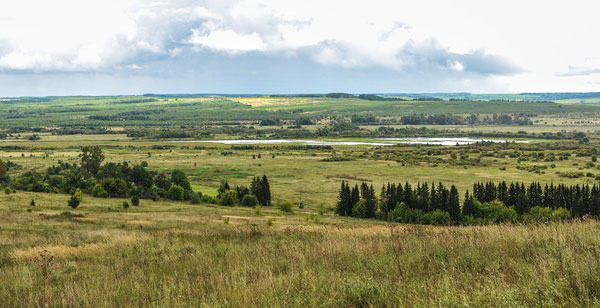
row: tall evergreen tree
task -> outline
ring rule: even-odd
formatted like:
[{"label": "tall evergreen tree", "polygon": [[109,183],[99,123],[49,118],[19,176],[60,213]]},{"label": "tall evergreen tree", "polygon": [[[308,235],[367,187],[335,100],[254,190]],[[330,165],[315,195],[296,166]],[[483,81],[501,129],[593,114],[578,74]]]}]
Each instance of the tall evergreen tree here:
[{"label": "tall evergreen tree", "polygon": [[355,185],[351,191],[351,195],[350,204],[351,208],[355,208],[353,207],[360,201],[360,197],[358,185],[356,183]]},{"label": "tall evergreen tree", "polygon": [[515,209],[519,215],[521,215],[529,211],[529,201],[527,198],[526,189],[524,184],[519,185],[519,183],[517,183],[516,188],[516,192]]},{"label": "tall evergreen tree", "polygon": [[473,216],[473,218],[476,214],[475,204],[472,196],[469,195],[469,191],[467,190],[465,194],[465,197],[463,205],[462,212],[463,216]]},{"label": "tall evergreen tree", "polygon": [[460,213],[461,213],[459,197],[458,191],[455,185],[452,185],[449,194],[448,211],[452,219],[456,222],[460,222]]},{"label": "tall evergreen tree", "polygon": [[336,213],[341,216],[351,216],[351,193],[349,187],[349,185],[344,181],[342,181],[341,187],[338,198],[338,201],[336,209]]},{"label": "tall evergreen tree", "polygon": [[370,188],[364,181],[361,185],[361,192],[362,200],[364,200],[366,209],[366,218],[371,218],[375,216],[376,206],[376,198],[373,186],[371,184]]},{"label": "tall evergreen tree", "polygon": [[414,208],[414,203],[413,198],[414,200],[413,191],[410,184],[407,181],[404,186],[404,196],[403,200],[405,204],[408,208]]},{"label": "tall evergreen tree", "polygon": [[271,195],[270,184],[266,175],[263,175],[262,182],[262,191],[264,203],[265,206],[267,206],[271,204]]}]

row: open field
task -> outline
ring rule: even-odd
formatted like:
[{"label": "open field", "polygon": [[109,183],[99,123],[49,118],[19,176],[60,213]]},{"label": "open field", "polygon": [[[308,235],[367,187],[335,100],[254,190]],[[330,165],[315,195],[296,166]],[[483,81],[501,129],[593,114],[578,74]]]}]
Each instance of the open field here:
[{"label": "open field", "polygon": [[[26,140],[2,142],[0,146],[18,145],[19,149],[0,149],[0,158],[10,160],[22,166],[15,174],[34,169],[42,172],[48,167],[61,161],[78,163],[80,146],[97,145],[102,147],[106,156],[105,162],[118,162],[127,161],[134,164],[146,161],[152,170],[165,170],[180,169],[187,173],[194,188],[207,194],[215,195],[220,182],[226,180],[233,184],[245,184],[255,176],[268,175],[272,180],[274,198],[298,202],[302,200],[307,207],[334,207],[340,182],[344,180],[354,182],[365,181],[379,189],[386,182],[450,182],[457,185],[461,194],[475,182],[493,180],[575,184],[576,183],[596,183],[595,175],[600,175],[600,168],[588,166],[590,156],[576,156],[574,150],[544,150],[546,146],[561,144],[575,148],[580,147],[574,143],[539,141],[527,144],[517,144],[481,146],[414,146],[392,147],[357,146],[336,146],[329,150],[289,148],[294,145],[260,145],[249,148],[203,142],[181,143],[158,140],[133,140],[123,135],[86,135],[62,136],[42,135],[41,140],[33,142]],[[567,152],[571,157],[567,160],[546,161],[531,156],[540,153],[558,157]],[[579,178],[564,178],[557,173],[582,172],[593,174]],[[347,157],[349,161],[322,161],[333,155]],[[596,142],[581,149],[598,147]],[[516,152],[523,158],[512,157]],[[347,139],[353,141],[361,139]]]},{"label": "open field", "polygon": [[[349,307],[382,306],[600,306],[600,221],[586,216],[561,222],[472,226],[455,222],[453,226],[431,226],[338,216],[335,211],[341,182],[373,185],[377,195],[385,183],[441,182],[456,186],[461,201],[475,182],[499,181],[548,184],[589,185],[600,184],[600,167],[598,163],[600,104],[586,103],[451,101],[366,101],[353,98],[223,98],[69,97],[0,102],[0,160],[10,162],[9,179],[0,196],[0,307],[33,306],[226,306],[230,307],[299,306]],[[48,167],[83,163],[80,154],[83,146],[99,146],[105,164],[127,162],[130,167],[147,163],[148,170],[163,174],[179,168],[187,175],[191,190],[209,198],[199,203],[143,198],[140,205],[124,208],[123,201],[132,201],[132,197],[92,198],[90,186],[77,209],[68,208],[69,194],[11,190],[19,180],[33,170],[46,179],[69,178],[71,167],[51,174]],[[205,142],[222,139],[307,139],[315,141],[384,142],[377,138],[442,137],[507,139],[524,143],[479,143],[459,146],[403,145],[392,146],[358,145],[308,146],[298,143],[270,145],[230,145]],[[225,206],[215,199],[224,180],[232,186],[249,184],[255,176],[268,175],[274,206]],[[420,113],[466,117],[475,112],[482,121],[474,125],[398,125],[400,118]],[[501,115],[532,120],[522,125],[493,123]],[[369,123],[352,122],[355,115],[372,117]],[[290,212],[276,205],[291,202]],[[266,120],[277,120],[276,124],[261,125]],[[304,117],[315,122],[299,125]]]},{"label": "open field", "polygon": [[[343,307],[354,306],[594,306],[600,303],[599,257],[600,251],[600,223],[593,221],[524,226],[434,227],[386,224],[317,214],[304,210],[289,215],[267,208],[260,210],[201,205],[194,206],[165,202],[145,202],[139,207],[122,210],[118,200],[87,198],[82,206],[70,214],[64,214],[66,197],[60,195],[21,193],[0,197],[0,295],[3,307],[56,305],[65,306],[331,306]],[[27,212],[21,200],[38,199],[38,206],[31,212]]]},{"label": "open field", "polygon": [[[556,115],[566,117],[584,114],[588,117],[600,118],[600,103],[572,104],[561,104],[549,102],[501,102],[479,101],[369,101],[353,98],[193,98],[109,97],[52,97],[48,98],[24,98],[13,101],[0,101],[0,127],[5,128],[28,127],[85,127],[160,126],[197,125],[206,122],[233,121],[253,121],[265,119],[293,120],[299,117],[315,118],[319,119],[334,116],[348,116],[365,113],[377,116],[395,117],[413,114],[456,114],[465,115],[473,113],[482,114],[507,113],[534,114],[540,116]],[[96,117],[89,120],[89,116]]]}]

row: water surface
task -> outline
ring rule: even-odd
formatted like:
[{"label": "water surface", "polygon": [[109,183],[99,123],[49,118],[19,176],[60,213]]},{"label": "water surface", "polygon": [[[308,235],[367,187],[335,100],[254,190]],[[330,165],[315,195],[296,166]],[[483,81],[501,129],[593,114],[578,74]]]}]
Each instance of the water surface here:
[{"label": "water surface", "polygon": [[325,141],[310,139],[234,139],[212,140],[178,140],[172,142],[193,143],[201,142],[210,143],[214,143],[234,145],[266,145],[287,144],[294,143],[308,145],[346,145],[350,146],[357,145],[390,146],[398,144],[409,144],[440,145],[447,146],[473,144],[479,142],[487,142],[502,143],[509,142],[526,143],[530,141],[515,141],[495,139],[458,138],[432,138],[418,137],[416,138],[378,138],[373,141]]}]

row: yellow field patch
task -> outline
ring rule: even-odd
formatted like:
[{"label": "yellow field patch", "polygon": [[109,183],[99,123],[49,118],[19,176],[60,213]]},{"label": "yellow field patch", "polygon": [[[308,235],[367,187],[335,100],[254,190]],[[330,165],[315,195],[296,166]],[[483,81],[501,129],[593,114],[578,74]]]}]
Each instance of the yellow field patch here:
[{"label": "yellow field patch", "polygon": [[[15,260],[31,260],[39,258],[40,256],[44,254],[59,258],[68,258],[78,256],[86,256],[118,247],[122,245],[130,245],[134,243],[144,241],[148,239],[147,236],[124,234],[111,235],[112,236],[104,241],[76,246],[58,245],[46,245],[33,247],[22,249],[16,249],[11,253],[11,257]],[[95,233],[98,235],[110,234],[105,231],[100,231]]]},{"label": "yellow field patch", "polygon": [[280,98],[258,97],[253,98],[237,98],[233,100],[241,103],[251,105],[252,107],[271,106],[296,105],[294,104],[316,104],[321,102],[313,99],[303,98]]}]

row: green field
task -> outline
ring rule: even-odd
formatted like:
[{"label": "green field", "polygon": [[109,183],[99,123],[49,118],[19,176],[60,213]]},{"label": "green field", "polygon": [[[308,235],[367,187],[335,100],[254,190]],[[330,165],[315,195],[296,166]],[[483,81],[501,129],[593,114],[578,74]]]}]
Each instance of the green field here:
[{"label": "green field", "polygon": [[[31,306],[304,306],[351,307],[380,306],[600,306],[600,247],[600,222],[587,216],[561,222],[520,224],[428,226],[339,216],[335,212],[341,182],[373,184],[377,195],[385,183],[441,182],[457,186],[461,201],[475,182],[499,181],[548,184],[593,185],[600,184],[600,165],[596,162],[600,139],[600,104],[499,101],[367,101],[356,98],[259,97],[241,98],[55,97],[0,101],[0,160],[14,164],[8,171],[10,178],[0,197],[0,307]],[[127,198],[93,198],[87,190],[78,208],[68,208],[69,194],[12,190],[19,178],[33,170],[45,174],[47,168],[66,162],[78,165],[83,146],[100,146],[106,163],[148,164],[148,170],[160,173],[178,169],[185,172],[194,191],[213,198],[224,181],[232,185],[247,185],[256,176],[268,175],[274,205],[261,207],[225,206],[203,202],[194,206],[187,201],[142,199],[140,206],[122,207]],[[442,136],[502,139],[527,143],[480,143],[460,146],[404,145],[397,146],[335,145],[328,147],[305,147],[300,143],[242,146],[205,142],[217,139],[308,139],[316,141],[383,142],[377,138]],[[402,125],[397,120],[413,114],[488,117],[504,115],[528,117],[530,125],[476,123],[472,125]],[[351,123],[352,115],[370,115],[376,123]],[[276,204],[291,202],[291,211],[280,210]],[[308,125],[296,125],[302,117],[315,122]],[[275,125],[260,125],[266,119],[280,121]]]}]

